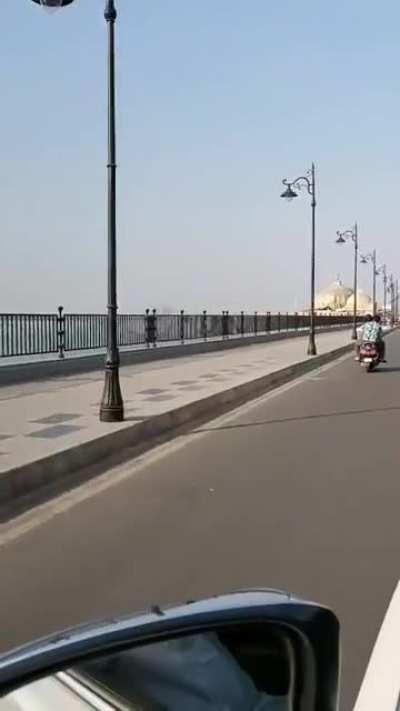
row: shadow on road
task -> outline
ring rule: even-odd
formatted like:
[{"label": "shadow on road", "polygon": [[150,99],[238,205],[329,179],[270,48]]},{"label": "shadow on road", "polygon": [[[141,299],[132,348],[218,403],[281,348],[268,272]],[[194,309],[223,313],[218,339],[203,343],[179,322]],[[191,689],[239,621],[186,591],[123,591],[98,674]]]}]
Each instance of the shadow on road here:
[{"label": "shadow on road", "polygon": [[389,373],[400,372],[400,367],[386,367],[382,368],[378,368],[380,369],[375,372],[377,373]]},{"label": "shadow on road", "polygon": [[328,418],[347,416],[353,416],[358,415],[400,411],[400,405],[398,406],[392,406],[381,408],[375,408],[354,410],[342,411],[336,411],[329,413],[321,413],[309,415],[274,419],[255,422],[235,424],[233,425],[224,425],[219,427],[199,428],[193,431],[193,433],[201,433],[223,431],[254,427],[258,427],[275,424],[282,424],[299,421],[298,422]]}]

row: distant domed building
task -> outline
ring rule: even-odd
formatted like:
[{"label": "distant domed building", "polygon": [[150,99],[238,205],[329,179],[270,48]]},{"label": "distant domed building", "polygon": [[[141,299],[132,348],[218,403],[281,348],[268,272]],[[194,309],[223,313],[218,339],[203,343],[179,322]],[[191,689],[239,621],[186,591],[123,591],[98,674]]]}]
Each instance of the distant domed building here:
[{"label": "distant domed building", "polygon": [[[357,293],[357,312],[362,313],[367,313],[372,312],[373,308],[372,298],[362,290],[358,288]],[[351,311],[354,309],[354,294],[353,292],[346,302],[346,310]]]},{"label": "distant domed building", "polygon": [[351,296],[353,292],[351,288],[344,286],[340,279],[338,279],[326,288],[319,292],[316,296],[316,309],[322,311],[327,310],[332,311],[336,311],[345,309],[348,300]]},{"label": "distant domed building", "polygon": [[[315,306],[317,312],[332,312],[341,313],[353,312],[354,306],[354,294],[353,289],[343,284],[338,277],[331,285],[321,291],[316,295]],[[371,297],[361,289],[357,289],[357,313],[364,314],[371,312],[373,308]]]}]

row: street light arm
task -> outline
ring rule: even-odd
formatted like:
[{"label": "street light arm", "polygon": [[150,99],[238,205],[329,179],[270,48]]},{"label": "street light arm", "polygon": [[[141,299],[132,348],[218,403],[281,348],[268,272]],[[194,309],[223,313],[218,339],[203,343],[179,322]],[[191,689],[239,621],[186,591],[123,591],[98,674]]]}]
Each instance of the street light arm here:
[{"label": "street light arm", "polygon": [[336,232],[337,236],[344,240],[348,240],[352,239],[355,244],[358,244],[358,239],[357,232],[354,228],[353,230],[349,229],[342,232],[338,231]]},{"label": "street light arm", "polygon": [[338,231],[337,230],[337,234],[346,239],[354,238],[354,231],[349,229],[342,232]]},{"label": "street light arm", "polygon": [[299,190],[300,191],[305,184],[306,187],[309,194],[314,198],[314,188],[312,180],[306,176],[301,176],[292,181],[285,179],[282,182],[286,187]]},{"label": "street light arm", "polygon": [[353,300],[353,329],[352,336],[353,340],[357,340],[357,303],[358,281],[358,249],[359,245],[358,240],[358,226],[356,221],[353,229],[349,229],[342,231],[337,231],[337,237],[338,235],[337,243],[344,243],[347,241],[352,240],[354,245],[354,277]]}]

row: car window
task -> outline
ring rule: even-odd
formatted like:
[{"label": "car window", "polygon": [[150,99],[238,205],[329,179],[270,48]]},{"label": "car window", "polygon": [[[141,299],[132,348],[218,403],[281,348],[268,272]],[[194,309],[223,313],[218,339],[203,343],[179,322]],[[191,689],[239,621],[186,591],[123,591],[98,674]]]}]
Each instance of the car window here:
[{"label": "car window", "polygon": [[72,671],[87,683],[93,683],[114,694],[144,711],[160,711],[179,708],[206,710],[225,708],[230,711],[249,711],[274,708],[285,710],[289,708],[290,684],[290,669],[284,648],[280,649],[277,656],[276,645],[270,649],[258,645],[253,633],[247,640],[241,631],[240,638],[234,631],[222,634],[204,633],[167,640],[118,653],[84,664]]}]

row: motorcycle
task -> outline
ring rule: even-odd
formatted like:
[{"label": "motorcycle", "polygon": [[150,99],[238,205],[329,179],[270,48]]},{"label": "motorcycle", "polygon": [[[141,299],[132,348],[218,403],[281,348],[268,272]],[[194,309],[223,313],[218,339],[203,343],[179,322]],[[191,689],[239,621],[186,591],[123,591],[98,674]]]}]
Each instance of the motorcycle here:
[{"label": "motorcycle", "polygon": [[367,372],[371,372],[379,365],[380,361],[379,351],[376,342],[365,342],[361,344],[360,351],[360,364],[366,367]]}]

